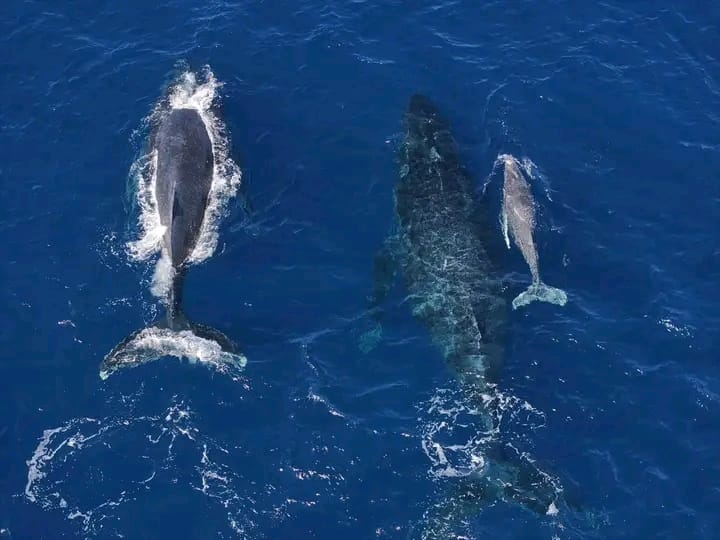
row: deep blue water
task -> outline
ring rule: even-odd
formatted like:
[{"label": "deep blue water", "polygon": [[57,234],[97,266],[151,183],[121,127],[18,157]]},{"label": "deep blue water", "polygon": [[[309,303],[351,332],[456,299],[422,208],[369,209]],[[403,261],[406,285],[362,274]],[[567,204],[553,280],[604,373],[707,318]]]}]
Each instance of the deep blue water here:
[{"label": "deep blue water", "polygon": [[[465,445],[473,429],[446,411],[457,405],[456,383],[424,328],[411,317],[401,285],[392,290],[382,343],[367,355],[357,346],[372,282],[372,260],[392,225],[401,116],[412,92],[424,92],[445,112],[479,192],[499,151],[529,157],[541,172],[532,184],[541,213],[536,234],[544,277],[570,294],[566,307],[534,304],[512,314],[501,388],[509,400],[504,435],[581,500],[581,511],[563,508],[557,516],[538,516],[513,505],[497,504],[469,518],[465,533],[474,538],[719,538],[720,286],[720,138],[720,9],[705,2],[601,2],[320,1],[234,2],[180,0],[171,2],[4,2],[0,8],[3,83],[0,87],[0,284],[0,538],[419,538],[422,515],[450,493],[453,478],[442,478],[422,444]],[[148,291],[153,264],[129,261],[125,244],[139,234],[130,169],[145,144],[147,117],[181,71],[203,72],[207,65],[222,84],[218,102],[253,211],[243,212],[242,195],[232,200],[220,227],[215,256],[190,271],[185,291],[187,312],[238,340],[249,361],[239,381],[202,366],[169,359],[121,372],[103,382],[97,375],[101,359],[124,335],[151,322],[156,303]],[[505,260],[516,294],[527,284],[528,269],[516,249]],[[497,193],[501,176],[495,173],[486,188]],[[468,447],[447,457],[464,460]]]}]

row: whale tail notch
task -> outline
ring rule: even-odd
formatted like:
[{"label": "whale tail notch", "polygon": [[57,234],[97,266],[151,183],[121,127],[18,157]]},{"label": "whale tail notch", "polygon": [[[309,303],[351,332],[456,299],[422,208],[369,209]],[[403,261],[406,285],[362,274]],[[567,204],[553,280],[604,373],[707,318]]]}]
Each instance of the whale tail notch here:
[{"label": "whale tail notch", "polygon": [[513,310],[527,305],[534,301],[542,301],[560,306],[564,306],[567,301],[567,293],[561,289],[549,286],[541,281],[532,283],[525,291],[516,296],[512,303]]},{"label": "whale tail notch", "polygon": [[150,326],[134,332],[114,348],[104,359],[100,367],[99,375],[104,381],[113,373],[125,368],[135,367],[168,356],[185,359],[192,363],[207,364],[222,373],[237,377],[246,365],[247,359],[230,339],[217,329],[189,321],[180,309],[169,309],[167,316]]}]

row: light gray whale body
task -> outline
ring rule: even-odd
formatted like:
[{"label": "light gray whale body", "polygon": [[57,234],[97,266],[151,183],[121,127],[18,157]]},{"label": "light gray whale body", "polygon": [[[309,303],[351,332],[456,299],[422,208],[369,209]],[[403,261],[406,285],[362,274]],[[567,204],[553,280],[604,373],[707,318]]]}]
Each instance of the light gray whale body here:
[{"label": "light gray whale body", "polygon": [[197,110],[179,108],[170,110],[161,120],[151,141],[151,151],[156,153],[156,173],[155,193],[160,222],[165,229],[162,239],[162,256],[170,263],[172,270],[172,281],[165,299],[166,316],[151,327],[132,334],[110,352],[104,359],[100,373],[103,378],[123,367],[132,367],[166,355],[185,356],[172,341],[181,333],[185,339],[195,339],[190,348],[198,346],[198,339],[209,341],[214,353],[225,361],[235,362],[244,365],[245,358],[237,353],[236,346],[225,336],[215,329],[188,321],[182,310],[182,289],[188,262],[199,239],[213,181],[214,157],[212,142],[204,122]]},{"label": "light gray whale body", "polygon": [[[376,286],[372,301],[375,315],[389,290],[396,271],[402,276],[413,314],[425,326],[459,380],[463,393],[470,403],[480,411],[481,429],[490,433],[496,432],[498,419],[497,379],[504,352],[505,323],[508,306],[501,280],[488,253],[486,239],[490,226],[487,211],[475,199],[471,177],[462,166],[449,126],[429,99],[421,95],[414,95],[404,116],[404,139],[399,153],[400,177],[395,192],[396,230],[376,259]],[[559,490],[554,481],[526,458],[518,455],[493,436],[483,449],[485,465],[457,480],[455,493],[437,507],[424,527],[423,538],[432,539],[448,538],[452,527],[482,507],[496,500],[516,502],[542,514],[553,513]]]},{"label": "light gray whale body", "polygon": [[517,159],[511,155],[503,154],[497,160],[504,162],[504,179],[501,223],[507,248],[510,249],[510,237],[520,250],[531,271],[532,283],[527,290],[518,295],[512,302],[513,309],[526,305],[533,301],[543,301],[562,306],[567,302],[567,295],[563,290],[549,286],[543,283],[540,277],[538,255],[533,236],[535,225],[535,204],[530,186],[524,177]]}]

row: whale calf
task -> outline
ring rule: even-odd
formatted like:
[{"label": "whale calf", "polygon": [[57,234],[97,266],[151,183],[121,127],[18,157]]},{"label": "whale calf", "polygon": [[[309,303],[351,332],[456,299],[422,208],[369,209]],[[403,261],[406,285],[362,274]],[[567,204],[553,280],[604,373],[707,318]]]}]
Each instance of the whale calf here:
[{"label": "whale calf", "polygon": [[[490,254],[486,240],[491,227],[487,209],[475,199],[472,179],[463,166],[448,124],[433,103],[425,96],[413,95],[403,118],[404,135],[399,154],[399,178],[395,190],[396,226],[376,260],[376,283],[371,302],[375,315],[389,291],[395,275],[401,276],[408,294],[407,301],[415,318],[423,324],[458,380],[464,396],[478,412],[481,432],[498,434],[498,375],[504,354],[505,330],[508,306],[501,277]],[[513,453],[495,434],[483,443],[484,465],[456,480],[456,495],[436,507],[436,513],[425,528],[423,538],[449,538],[448,529],[478,509],[499,500],[517,503],[542,514],[552,513],[559,491],[551,477],[539,470],[532,460]]]},{"label": "whale calf", "polygon": [[539,259],[533,236],[535,225],[535,204],[530,186],[524,176],[516,158],[507,154],[500,155],[497,160],[504,163],[504,178],[501,220],[501,225],[507,248],[511,247],[511,239],[520,250],[531,271],[532,279],[532,284],[512,301],[513,310],[535,301],[543,301],[562,306],[567,302],[567,295],[563,290],[546,285],[542,282],[539,272]]},{"label": "whale calf", "polygon": [[173,108],[162,117],[151,141],[151,153],[155,160],[155,196],[160,224],[164,230],[161,241],[161,258],[169,267],[170,281],[164,302],[166,308],[165,316],[149,327],[133,333],[110,352],[101,364],[100,375],[103,379],[122,367],[132,367],[165,356],[177,356],[213,363],[220,367],[243,367],[246,361],[232,341],[217,330],[207,326],[190,322],[182,310],[183,281],[190,262],[190,258],[198,242],[206,212],[213,181],[214,161],[213,145],[205,123],[197,110],[192,108]]}]

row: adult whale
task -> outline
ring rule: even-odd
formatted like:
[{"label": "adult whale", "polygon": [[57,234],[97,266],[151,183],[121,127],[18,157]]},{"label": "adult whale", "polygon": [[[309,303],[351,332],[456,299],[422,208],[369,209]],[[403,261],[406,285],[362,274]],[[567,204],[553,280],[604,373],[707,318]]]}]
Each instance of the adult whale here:
[{"label": "adult whale", "polygon": [[195,359],[206,360],[217,365],[243,367],[246,361],[231,340],[215,329],[189,321],[182,311],[182,288],[190,257],[197,244],[205,216],[213,180],[214,160],[213,145],[204,122],[198,111],[191,108],[174,108],[162,117],[151,142],[151,153],[155,159],[155,196],[160,223],[164,230],[161,243],[162,257],[170,266],[170,282],[164,302],[166,309],[165,316],[150,327],[135,332],[118,345],[104,358],[99,375],[104,378],[121,368],[135,366],[163,356],[185,356]]},{"label": "adult whale", "polygon": [[555,514],[561,490],[554,479],[537,468],[533,461],[516,453],[498,437],[501,397],[497,389],[498,374],[504,351],[505,320],[508,306],[501,279],[488,252],[489,212],[475,200],[472,180],[462,165],[449,125],[432,102],[425,96],[413,95],[404,117],[404,138],[399,152],[400,176],[395,191],[396,228],[376,260],[376,286],[372,301],[376,315],[396,273],[402,275],[413,314],[427,329],[460,383],[464,396],[478,412],[482,425],[478,427],[488,435],[483,444],[484,461],[477,469],[466,471],[455,486],[455,494],[436,507],[425,526],[423,538],[447,538],[454,527],[477,509],[497,500],[518,503],[542,514]]}]

